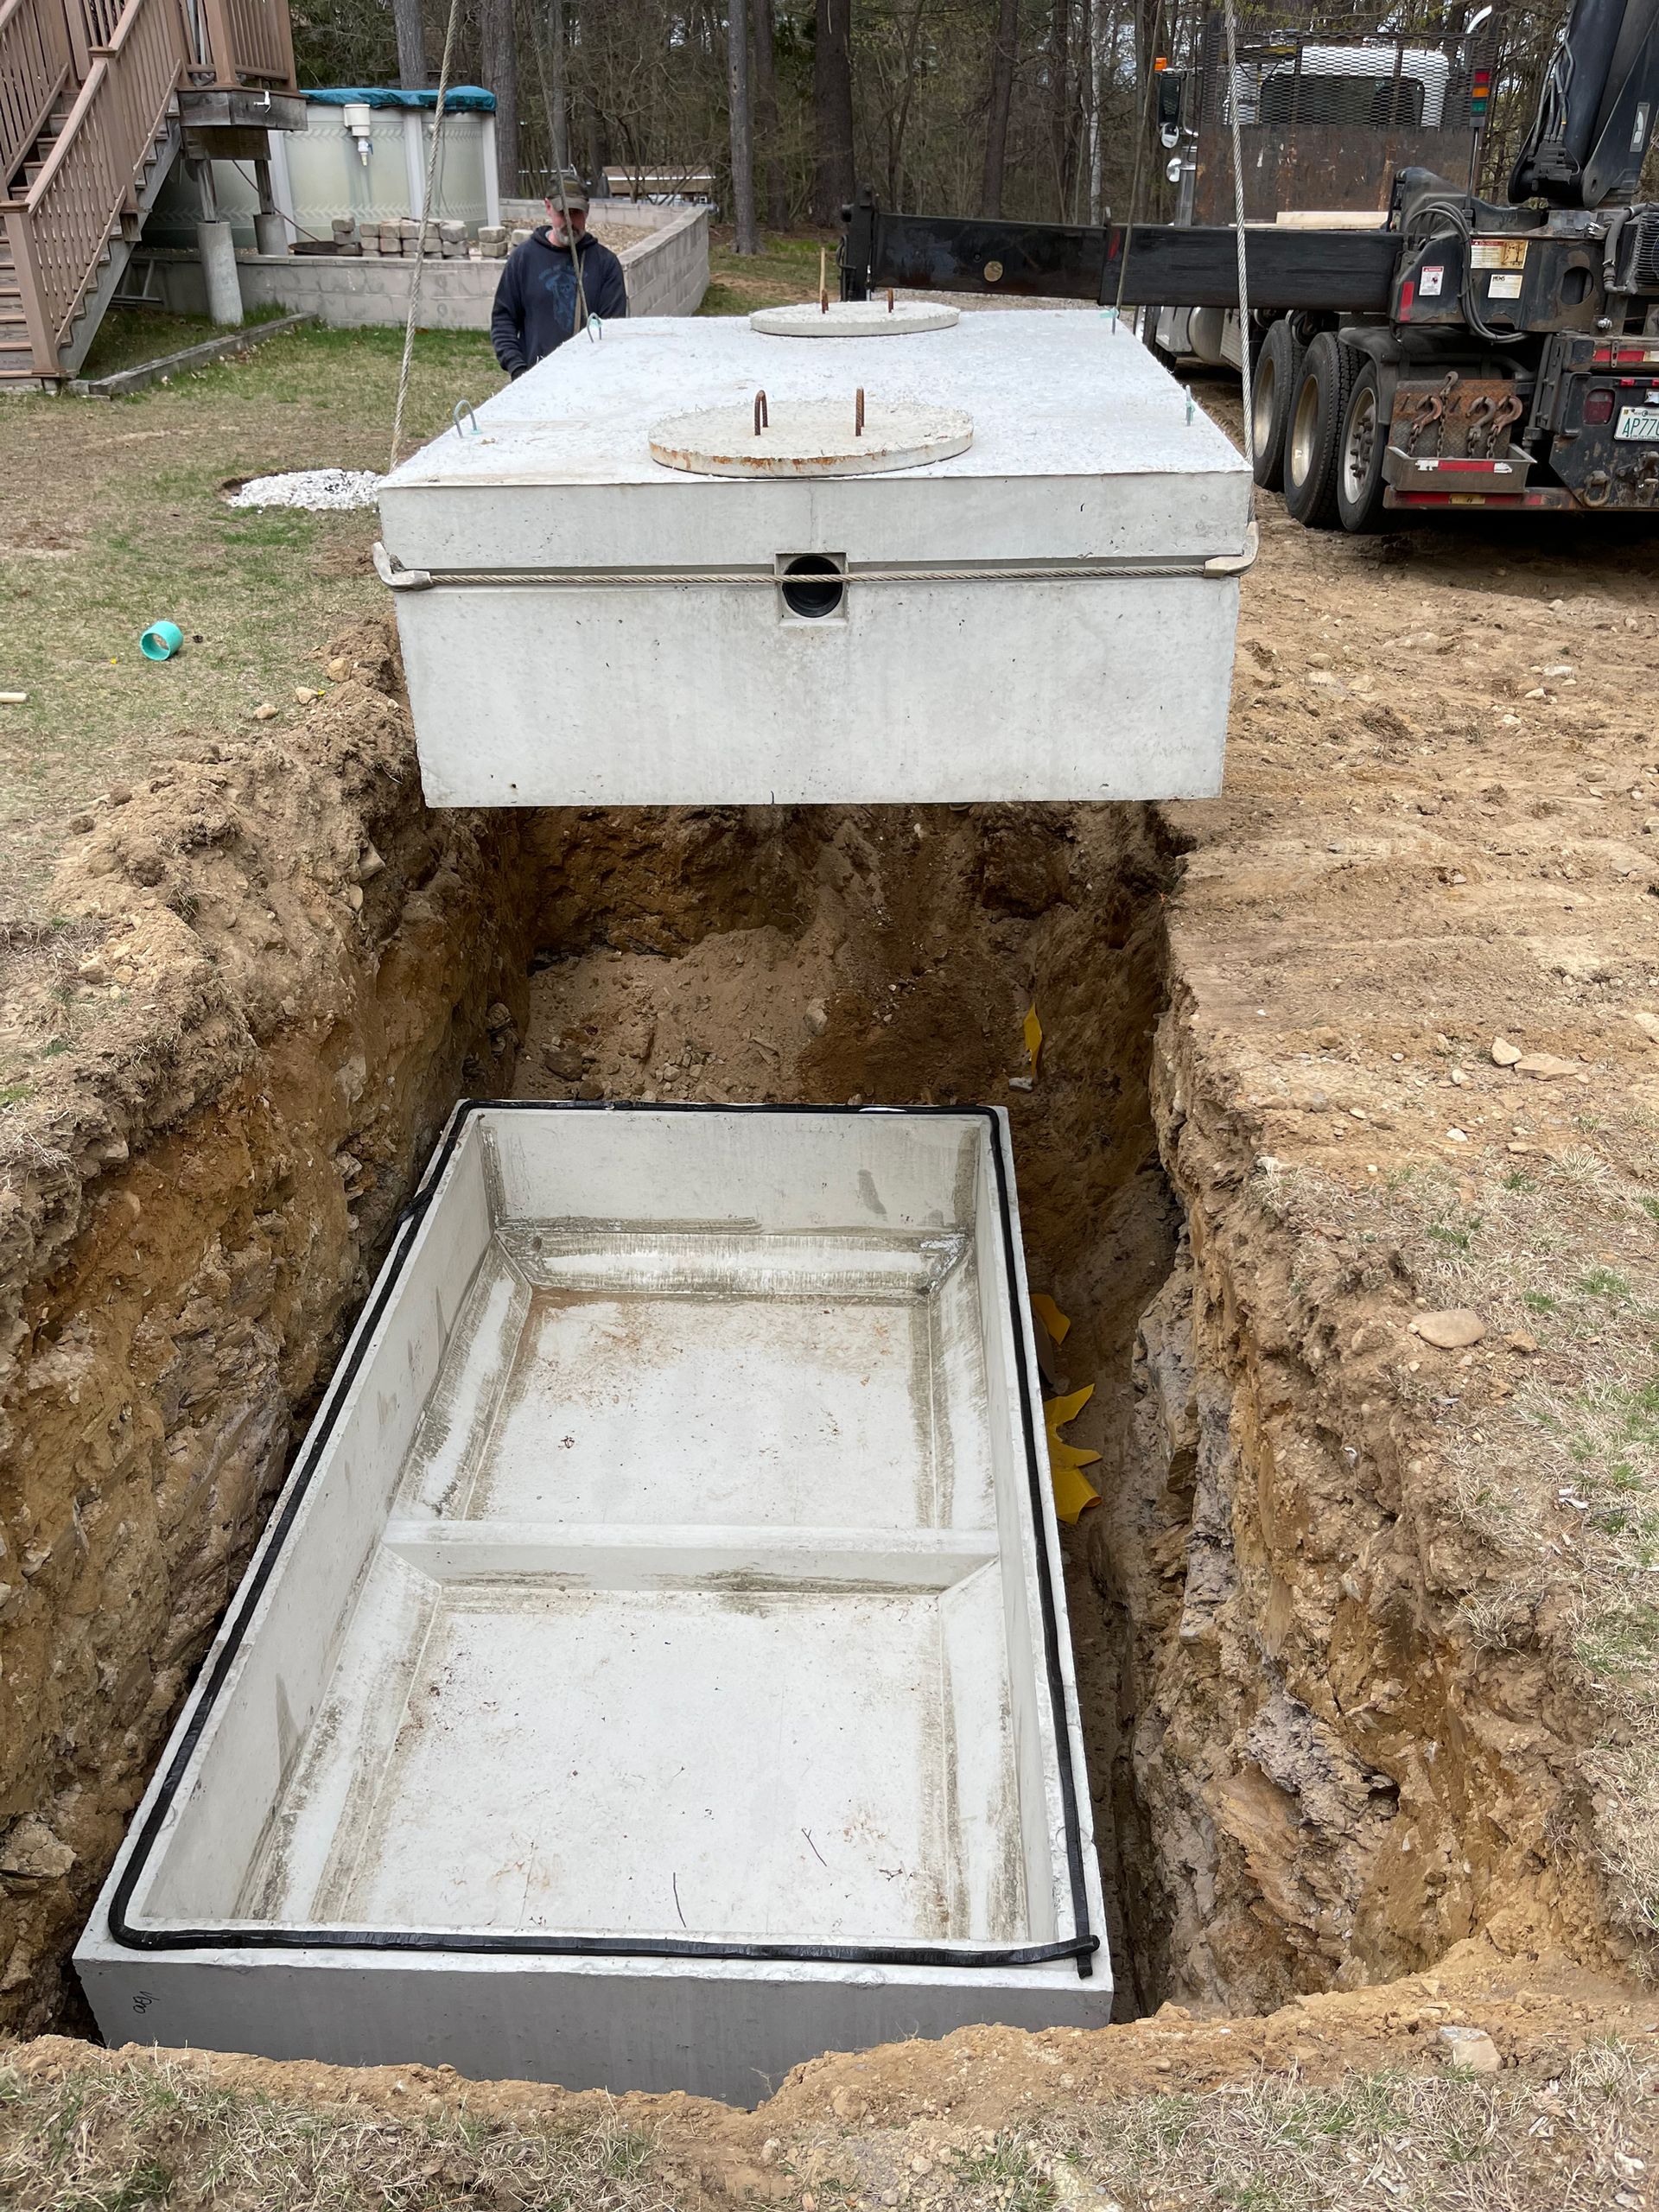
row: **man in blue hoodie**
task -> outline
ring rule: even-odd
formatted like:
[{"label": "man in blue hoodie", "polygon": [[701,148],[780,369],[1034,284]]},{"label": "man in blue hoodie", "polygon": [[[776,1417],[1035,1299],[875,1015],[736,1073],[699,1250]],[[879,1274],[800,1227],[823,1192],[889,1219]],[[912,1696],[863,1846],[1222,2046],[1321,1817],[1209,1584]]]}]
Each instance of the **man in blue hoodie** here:
[{"label": "man in blue hoodie", "polygon": [[495,296],[491,327],[493,346],[499,364],[512,379],[570,339],[582,323],[583,300],[588,315],[603,321],[627,315],[625,275],[615,254],[586,232],[588,201],[580,192],[568,192],[563,207],[546,201],[549,220],[509,255]]}]

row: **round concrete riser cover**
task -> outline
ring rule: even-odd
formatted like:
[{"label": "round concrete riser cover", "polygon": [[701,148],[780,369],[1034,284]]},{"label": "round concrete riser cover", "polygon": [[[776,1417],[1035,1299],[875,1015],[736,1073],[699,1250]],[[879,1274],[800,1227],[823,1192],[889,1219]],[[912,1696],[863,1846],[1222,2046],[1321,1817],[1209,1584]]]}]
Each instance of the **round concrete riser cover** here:
[{"label": "round concrete riser cover", "polygon": [[813,338],[901,336],[933,332],[954,327],[960,320],[960,310],[953,306],[915,302],[895,302],[890,308],[885,299],[833,302],[826,311],[814,302],[757,310],[750,315],[750,328],[763,335]]},{"label": "round concrete riser cover", "polygon": [[943,460],[965,451],[973,441],[972,418],[964,411],[904,402],[867,404],[861,433],[856,427],[855,396],[849,392],[845,401],[785,402],[772,420],[757,431],[754,405],[712,408],[668,419],[652,429],[649,447],[654,461],[688,473],[730,477],[823,477],[885,473]]}]

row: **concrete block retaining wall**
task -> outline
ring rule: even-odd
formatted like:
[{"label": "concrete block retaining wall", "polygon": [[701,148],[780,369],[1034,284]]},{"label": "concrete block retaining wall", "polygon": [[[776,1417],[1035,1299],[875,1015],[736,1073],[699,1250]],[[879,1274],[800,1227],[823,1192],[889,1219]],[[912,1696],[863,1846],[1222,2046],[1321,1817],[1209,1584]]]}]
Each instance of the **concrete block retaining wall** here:
[{"label": "concrete block retaining wall", "polygon": [[[265,256],[238,252],[236,261],[245,308],[273,306],[315,316],[334,327],[356,327],[405,322],[415,263],[389,257]],[[639,242],[620,249],[632,316],[685,315],[696,312],[709,283],[709,207],[701,206],[628,207],[614,228],[639,228]],[[428,260],[423,273],[419,319],[423,327],[486,330],[502,264],[500,261]],[[207,310],[200,264],[193,253],[161,250],[149,256],[160,302],[174,312],[202,314]],[[601,219],[611,228],[613,211],[607,207]]]}]

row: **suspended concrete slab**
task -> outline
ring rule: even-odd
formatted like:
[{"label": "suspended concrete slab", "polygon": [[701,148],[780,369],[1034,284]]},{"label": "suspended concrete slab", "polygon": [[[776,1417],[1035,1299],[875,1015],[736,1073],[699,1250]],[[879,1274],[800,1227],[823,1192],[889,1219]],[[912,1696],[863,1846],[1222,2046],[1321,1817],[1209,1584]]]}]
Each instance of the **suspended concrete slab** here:
[{"label": "suspended concrete slab", "polygon": [[[1144,798],[1213,793],[1220,783],[1241,569],[1249,558],[1249,477],[1240,455],[1139,342],[1108,315],[1018,311],[963,315],[953,327],[909,336],[794,345],[728,318],[610,323],[599,341],[573,340],[405,463],[383,484],[380,569],[394,593],[426,796],[434,805]],[[734,480],[663,464],[651,442],[666,416],[730,408],[740,428],[763,391],[774,423],[808,405],[851,417],[861,389],[868,408],[948,409],[970,419],[971,443],[922,465],[821,481],[794,474]],[[803,567],[840,582],[804,594],[791,582]]]},{"label": "suspended concrete slab", "polygon": [[105,2037],[361,2063],[448,2063],[464,2075],[709,2094],[750,2104],[804,2058],[974,2023],[1097,2025],[1110,2016],[1109,1974],[1004,1116],[990,1110],[613,1108],[519,1103],[461,1108],[382,1273],[76,1955]]}]

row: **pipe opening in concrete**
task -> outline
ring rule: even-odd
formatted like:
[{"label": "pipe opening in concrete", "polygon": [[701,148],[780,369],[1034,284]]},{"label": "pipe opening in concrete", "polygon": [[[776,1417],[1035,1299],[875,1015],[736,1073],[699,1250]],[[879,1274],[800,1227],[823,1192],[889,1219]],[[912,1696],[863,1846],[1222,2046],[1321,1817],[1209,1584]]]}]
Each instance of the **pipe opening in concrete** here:
[{"label": "pipe opening in concrete", "polygon": [[821,620],[839,612],[844,601],[845,588],[842,569],[836,560],[824,555],[809,554],[789,558],[782,571],[781,595],[785,605],[798,618]]}]

